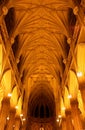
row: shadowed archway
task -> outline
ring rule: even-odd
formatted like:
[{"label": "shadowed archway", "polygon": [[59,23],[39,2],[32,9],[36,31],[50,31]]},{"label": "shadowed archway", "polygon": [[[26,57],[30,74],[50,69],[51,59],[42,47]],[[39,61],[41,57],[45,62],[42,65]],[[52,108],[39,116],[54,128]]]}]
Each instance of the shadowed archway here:
[{"label": "shadowed archway", "polygon": [[[30,95],[28,103],[28,120],[29,120],[30,117],[31,127],[30,125],[30,130],[32,130],[32,122],[35,122],[36,124],[37,130],[40,128],[41,128],[41,126],[46,129],[47,129],[48,125],[50,126],[48,127],[53,127],[50,129],[54,129],[53,128],[55,124],[53,123],[56,117],[56,111],[55,104],[55,100],[51,87],[46,83],[47,84],[43,83],[40,83],[38,84],[34,87],[33,87],[31,92]],[[28,126],[28,122],[27,123],[27,130],[29,129]]]}]

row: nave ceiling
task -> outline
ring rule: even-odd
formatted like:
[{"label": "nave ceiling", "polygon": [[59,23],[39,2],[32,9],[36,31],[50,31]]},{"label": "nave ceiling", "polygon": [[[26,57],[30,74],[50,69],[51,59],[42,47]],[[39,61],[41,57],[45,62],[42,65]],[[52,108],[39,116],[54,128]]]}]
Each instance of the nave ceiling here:
[{"label": "nave ceiling", "polygon": [[[84,0],[25,0],[1,0],[0,3],[0,79],[1,83],[0,92],[1,98],[0,103],[10,92],[12,95],[10,101],[12,108],[19,104],[19,110],[18,114],[23,113],[27,117],[29,100],[32,99],[31,103],[34,104],[38,103],[39,98],[36,97],[41,93],[42,97],[47,94],[46,98],[48,102],[52,103],[54,95],[55,109],[56,107],[55,114],[56,118],[61,113],[63,113],[60,107],[66,108],[65,107],[70,108],[69,102],[67,97],[70,93],[72,95],[73,99],[77,98],[79,103],[81,102],[82,99],[79,90],[79,84],[85,81],[85,63],[84,59],[85,51],[85,22],[85,18],[84,14],[85,10],[85,4]],[[84,109],[80,103],[79,108],[84,117]],[[84,76],[82,77],[78,77],[78,73]],[[30,93],[34,91],[34,96]],[[81,98],[77,97],[79,92],[80,97]],[[16,96],[16,99],[13,98]],[[26,109],[26,111],[23,110]]]}]

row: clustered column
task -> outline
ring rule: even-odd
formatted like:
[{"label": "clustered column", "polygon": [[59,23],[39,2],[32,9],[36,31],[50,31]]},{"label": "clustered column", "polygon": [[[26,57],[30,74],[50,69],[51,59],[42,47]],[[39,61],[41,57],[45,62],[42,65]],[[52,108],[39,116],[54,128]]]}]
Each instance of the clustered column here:
[{"label": "clustered column", "polygon": [[71,115],[71,111],[70,110],[66,110],[65,112],[66,116],[66,130],[73,130],[72,119]]},{"label": "clustered column", "polygon": [[10,102],[9,98],[4,98],[2,101],[2,105],[0,117],[0,130],[4,130],[4,129],[6,125],[6,119],[9,113],[10,103]]},{"label": "clustered column", "polygon": [[79,80],[79,87],[81,94],[83,102],[84,108],[85,111],[85,81],[83,82],[84,81],[80,82]]},{"label": "clustered column", "polygon": [[16,109],[11,109],[9,115],[9,120],[6,130],[13,130],[13,128],[15,117]]},{"label": "clustered column", "polygon": [[4,98],[2,101],[2,105],[0,115],[0,130],[20,130],[18,129],[24,130],[25,126],[24,128],[24,122],[23,125],[20,117],[21,116],[16,116],[16,109],[10,109],[10,102],[9,98]]},{"label": "clustered column", "polygon": [[14,130],[19,130],[21,125],[21,121],[20,116],[17,116],[15,119],[15,123]]},{"label": "clustered column", "polygon": [[66,118],[64,116],[62,119],[62,130],[67,130],[66,127]]},{"label": "clustered column", "polygon": [[73,121],[74,127],[75,130],[83,130],[82,125],[82,123],[80,117],[80,112],[78,108],[78,101],[76,100],[71,100],[71,108]]}]

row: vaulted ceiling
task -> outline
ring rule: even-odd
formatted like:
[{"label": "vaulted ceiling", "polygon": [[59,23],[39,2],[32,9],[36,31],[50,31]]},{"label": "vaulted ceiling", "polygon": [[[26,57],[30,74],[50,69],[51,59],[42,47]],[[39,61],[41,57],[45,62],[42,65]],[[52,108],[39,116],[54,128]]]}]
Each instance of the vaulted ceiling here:
[{"label": "vaulted ceiling", "polygon": [[[29,99],[33,100],[29,102],[35,103],[33,101],[37,102],[39,94],[40,92],[42,96],[43,95],[47,95],[47,99],[53,100],[52,96],[54,96],[54,100],[56,104],[57,113],[58,111],[58,107],[59,95],[63,95],[65,90],[64,89],[68,82],[68,75],[70,68],[75,72],[79,71],[77,65],[81,64],[77,62],[77,58],[75,58],[80,56],[80,51],[78,54],[76,48],[78,43],[80,43],[85,42],[84,35],[85,31],[84,22],[84,17],[85,5],[83,0],[82,1],[78,0],[1,0],[0,3],[0,9],[1,11],[0,15],[1,32],[2,36],[3,47],[2,57],[3,64],[5,67],[1,67],[1,71],[2,75],[1,77],[3,77],[4,73],[10,69],[11,69],[11,84],[12,88],[11,92],[16,86],[18,89],[18,96],[23,96],[25,94],[28,103],[28,99]],[[7,62],[3,60],[4,58],[5,60],[5,55],[7,55]],[[24,103],[23,107],[28,106],[26,105],[28,104]],[[6,37],[6,39],[3,38],[4,37]],[[33,93],[34,90],[34,94],[30,94]]]}]

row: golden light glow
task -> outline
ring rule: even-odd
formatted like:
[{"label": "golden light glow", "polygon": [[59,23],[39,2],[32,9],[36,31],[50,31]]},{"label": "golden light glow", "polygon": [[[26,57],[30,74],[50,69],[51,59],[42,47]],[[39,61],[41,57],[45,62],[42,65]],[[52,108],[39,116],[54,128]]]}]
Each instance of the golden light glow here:
[{"label": "golden light glow", "polygon": [[10,119],[8,115],[7,120],[9,120]]},{"label": "golden light glow", "polygon": [[59,122],[59,119],[55,120],[58,122]]},{"label": "golden light glow", "polygon": [[60,118],[63,116],[59,115],[57,116]]},{"label": "golden light glow", "polygon": [[77,72],[77,76],[80,77],[84,76],[83,75],[83,73],[81,72]]},{"label": "golden light glow", "polygon": [[27,119],[24,118],[21,120],[25,121]]},{"label": "golden light glow", "polygon": [[69,93],[68,98],[71,99],[72,97],[71,93],[70,95]]},{"label": "golden light glow", "polygon": [[23,114],[20,114],[20,117],[23,117]]},{"label": "golden light glow", "polygon": [[18,109],[18,106],[15,106],[16,109]]},{"label": "golden light glow", "polygon": [[[16,129],[28,127],[31,129],[41,130],[45,129],[47,130],[60,128],[54,125],[58,124],[61,128],[61,120],[62,122],[62,129],[71,129],[71,123],[66,123],[70,121],[70,116],[74,123],[73,129],[80,127],[81,123],[77,123],[81,121],[85,122],[85,109],[84,111],[85,103],[83,98],[84,90],[84,82],[80,85],[80,81],[84,81],[85,81],[85,27],[83,23],[85,19],[83,16],[84,12],[84,7],[80,2],[85,0],[81,0],[77,3],[72,0],[23,0],[8,0],[5,2],[2,0],[0,3],[1,8],[0,11],[0,47],[0,122],[2,122],[4,127],[10,127],[10,123],[8,124],[9,121],[13,121],[11,123],[12,129]],[[77,118],[78,114],[82,115],[84,116],[84,120]],[[10,108],[7,110],[14,110],[7,113],[5,108]],[[75,102],[70,102],[75,100],[76,98],[78,104]],[[45,118],[42,119],[42,115],[45,114]],[[39,129],[37,125],[36,127],[36,122],[39,124]],[[38,117],[39,122],[34,118]],[[44,122],[47,125],[47,129],[44,125]],[[75,108],[79,109],[80,113],[76,113],[79,112]],[[70,107],[70,103],[75,103],[73,104]],[[48,117],[47,121],[43,120]],[[38,123],[42,120],[42,124]],[[53,103],[53,107],[51,108],[52,103]],[[78,17],[74,16],[78,14]],[[11,115],[15,113],[15,116]],[[48,122],[52,120],[54,122]],[[53,128],[51,129],[50,124]],[[1,126],[0,130],[2,130]]]},{"label": "golden light glow", "polygon": [[8,93],[8,97],[11,97],[13,95],[10,93]]},{"label": "golden light glow", "polygon": [[63,108],[61,109],[65,111],[66,108],[65,107],[61,107]]},{"label": "golden light glow", "polygon": [[84,83],[85,81],[85,76],[83,72],[77,72],[77,75],[79,83]]}]

